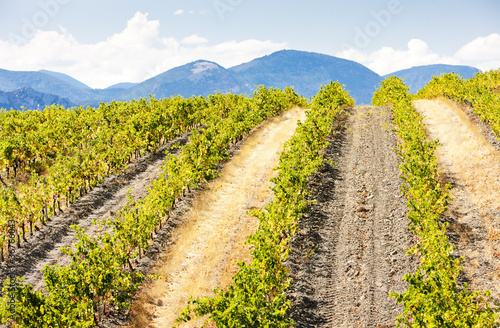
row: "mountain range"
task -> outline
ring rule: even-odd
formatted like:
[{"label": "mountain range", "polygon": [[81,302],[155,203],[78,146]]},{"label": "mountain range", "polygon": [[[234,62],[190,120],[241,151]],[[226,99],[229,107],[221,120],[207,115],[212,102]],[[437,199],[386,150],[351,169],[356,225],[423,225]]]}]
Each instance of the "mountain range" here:
[{"label": "mountain range", "polygon": [[66,107],[77,106],[98,106],[100,102],[115,100],[125,101],[150,95],[161,98],[179,95],[184,97],[197,96],[206,96],[215,92],[243,94],[251,96],[257,85],[281,88],[292,85],[297,93],[307,97],[313,97],[319,90],[321,85],[334,80],[344,84],[358,104],[370,104],[373,93],[378,85],[385,77],[393,75],[404,78],[412,93],[416,92],[426,84],[433,76],[451,72],[459,74],[466,78],[474,76],[479,70],[470,66],[440,65],[419,66],[381,76],[357,62],[317,53],[291,50],[282,50],[230,68],[225,68],[211,61],[199,60],[169,70],[140,83],[119,83],[104,89],[94,89],[65,74],[46,70],[34,71],[12,71],[0,69],[0,107],[17,109],[23,106],[29,109],[35,109],[56,103]]},{"label": "mountain range", "polygon": [[65,107],[71,107],[76,106],[65,98],[60,97],[56,95],[40,92],[37,91],[29,87],[25,87],[23,88],[8,92],[0,91],[0,108],[4,108],[9,109],[13,108],[16,109],[21,109],[21,107],[28,109],[43,109],[48,105],[57,104],[61,105]]},{"label": "mountain range", "polygon": [[431,80],[433,76],[438,76],[444,73],[454,73],[459,74],[465,79],[473,77],[479,70],[475,68],[467,66],[449,65],[438,64],[434,65],[420,66],[402,70],[383,76],[383,79],[393,75],[401,78],[410,89],[410,93],[417,93],[422,88]]}]

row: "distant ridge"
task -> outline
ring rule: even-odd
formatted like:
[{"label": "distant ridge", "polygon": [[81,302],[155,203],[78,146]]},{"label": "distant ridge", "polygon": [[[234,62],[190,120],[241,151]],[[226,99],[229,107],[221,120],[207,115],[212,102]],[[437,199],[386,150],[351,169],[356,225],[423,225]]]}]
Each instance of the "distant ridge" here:
[{"label": "distant ridge", "polygon": [[[39,92],[56,95],[66,98],[75,103],[76,103],[82,100],[93,98],[95,94],[92,89],[88,88],[88,89],[75,86],[75,82],[68,82],[70,77],[63,79],[60,78],[63,74],[52,72],[49,74],[38,71],[12,71],[0,69],[0,90],[8,92],[20,89],[25,87],[29,87]],[[59,77],[53,76],[58,75]]]},{"label": "distant ridge", "polygon": [[18,110],[22,107],[33,110],[42,109],[50,105],[57,104],[65,107],[66,108],[75,106],[68,100],[55,95],[39,92],[29,87],[25,87],[20,89],[8,92],[0,91],[0,108]]},{"label": "distant ridge", "polygon": [[[454,72],[466,78],[474,76],[479,70],[470,66],[437,65],[418,66],[381,76],[357,62],[319,53],[291,50],[282,50],[227,69],[214,62],[203,60],[198,60],[166,71],[140,83],[119,83],[104,89],[93,89],[68,75],[47,70],[35,71],[11,71],[0,68],[0,90],[8,92],[28,87],[35,91],[56,96],[78,106],[99,106],[99,102],[108,102],[112,100],[126,101],[152,95],[158,98],[180,95],[184,97],[197,96],[206,96],[217,92],[241,94],[251,96],[258,85],[281,88],[292,86],[297,93],[307,97],[315,96],[321,86],[335,80],[344,85],[358,105],[371,103],[373,92],[381,81],[388,76],[395,75],[405,79],[405,83],[410,87],[411,92],[416,92],[435,76],[444,73]],[[28,104],[37,102],[27,96],[25,100]]]},{"label": "distant ridge", "polygon": [[130,89],[132,87],[137,85],[139,83],[123,82],[122,83],[118,83],[110,86],[106,88],[106,90],[113,89]]},{"label": "distant ridge", "polygon": [[267,87],[271,86],[281,88],[288,86],[293,86],[296,92],[306,97],[310,97],[316,95],[322,85],[334,81],[338,81],[342,84],[346,85],[346,89],[350,91],[350,95],[355,99],[358,104],[365,104],[370,103],[375,88],[380,81],[380,76],[366,67],[356,62],[327,55],[310,52],[290,50],[283,50],[274,53],[231,68],[229,69],[238,74],[254,85],[262,84]]},{"label": "distant ridge", "polygon": [[228,70],[216,63],[204,60],[199,60],[171,69],[145,81],[136,85],[120,94],[119,98],[123,100],[146,96],[150,94],[158,98],[162,98],[180,95],[184,97],[197,96],[206,96],[218,92],[223,93],[250,94],[253,90],[252,86],[238,75]]},{"label": "distant ridge", "polygon": [[390,76],[396,76],[402,78],[404,82],[410,89],[410,93],[417,93],[422,88],[431,80],[433,76],[438,76],[445,73],[451,73],[460,74],[465,79],[471,78],[476,74],[480,72],[480,70],[476,68],[468,66],[454,65],[436,64],[434,65],[419,66],[394,72],[383,76],[383,79]]},{"label": "distant ridge", "polygon": [[91,90],[92,88],[72,77],[66,74],[47,70],[39,70],[38,72],[46,74],[57,78],[65,82],[66,82],[75,87],[83,89]]}]

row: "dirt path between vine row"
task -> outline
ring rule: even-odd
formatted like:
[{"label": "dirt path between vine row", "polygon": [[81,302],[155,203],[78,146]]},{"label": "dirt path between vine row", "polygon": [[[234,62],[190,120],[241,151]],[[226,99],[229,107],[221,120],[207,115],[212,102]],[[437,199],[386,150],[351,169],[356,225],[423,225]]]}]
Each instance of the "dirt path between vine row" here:
[{"label": "dirt path between vine row", "polygon": [[453,200],[449,205],[445,218],[451,224],[448,230],[451,241],[458,247],[454,255],[464,257],[464,275],[461,279],[470,284],[473,290],[490,290],[494,299],[500,302],[500,153],[488,140],[487,134],[491,132],[481,124],[471,121],[471,116],[447,99],[441,98],[437,100],[420,100],[414,102],[414,106],[423,116],[429,137],[433,140],[438,139],[441,144],[436,150],[436,154],[440,168],[443,173],[443,180],[453,186],[451,193]]},{"label": "dirt path between vine row", "polygon": [[[210,182],[208,188],[199,193],[182,219],[183,224],[177,228],[172,237],[173,242],[166,253],[158,258],[156,267],[149,273],[162,275],[163,279],[157,280],[143,287],[131,311],[133,319],[132,327],[172,327],[180,311],[185,307],[190,296],[199,297],[212,295],[212,291],[215,286],[225,287],[232,282],[231,277],[238,271],[234,261],[251,261],[250,246],[244,244],[250,234],[256,231],[259,222],[256,218],[246,215],[247,210],[263,207],[273,199],[270,178],[277,174],[273,169],[279,162],[279,153],[283,145],[295,132],[298,120],[305,120],[305,111],[301,109],[292,109],[279,117],[266,122],[262,127],[249,136],[232,158],[222,167],[222,176]],[[181,325],[181,327],[199,327],[203,322],[199,321]]]},{"label": "dirt path between vine row", "polygon": [[[127,201],[127,193],[130,189],[130,194],[134,200],[144,198],[147,194],[147,188],[151,182],[159,176],[167,151],[172,145],[177,144],[184,145],[187,141],[190,133],[185,133],[184,135],[173,140],[164,145],[157,151],[156,155],[150,154],[133,161],[123,173],[106,178],[104,182],[82,197],[63,212],[57,215],[30,238],[27,243],[22,243],[21,248],[16,250],[14,265],[9,268],[4,262],[0,267],[0,278],[2,283],[8,274],[14,274],[18,277],[25,278],[25,283],[31,284],[37,290],[42,289],[44,285],[42,269],[47,265],[53,265],[57,264],[61,266],[70,265],[71,259],[59,249],[63,247],[71,247],[76,241],[74,230],[70,229],[70,225],[78,225],[85,230],[88,235],[93,236],[98,234],[97,227],[92,224],[92,220],[100,220],[109,218],[111,214],[123,208]],[[178,149],[170,152],[175,154]]]},{"label": "dirt path between vine row", "polygon": [[310,198],[317,201],[300,221],[300,229],[291,242],[292,249],[287,265],[294,280],[287,294],[292,303],[291,316],[299,327],[393,327],[397,316],[402,312],[402,306],[389,296],[389,292],[404,292],[408,285],[402,278],[404,274],[414,272],[418,265],[418,259],[405,255],[406,250],[415,244],[414,235],[408,228],[406,200],[400,191],[401,183],[398,157],[394,150],[397,144],[397,136],[392,130],[391,112],[388,108],[356,107],[351,111],[351,115],[337,122],[336,133],[329,139],[330,144],[325,150],[325,158],[339,164],[335,167],[325,162],[322,168],[309,181]]}]

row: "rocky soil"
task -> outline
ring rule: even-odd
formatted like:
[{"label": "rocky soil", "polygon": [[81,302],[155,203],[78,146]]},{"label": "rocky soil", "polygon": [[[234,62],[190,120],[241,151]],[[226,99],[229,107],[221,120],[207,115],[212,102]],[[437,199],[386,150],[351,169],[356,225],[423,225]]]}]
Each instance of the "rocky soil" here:
[{"label": "rocky soil", "polygon": [[402,312],[402,307],[387,293],[405,291],[408,285],[402,278],[404,274],[416,271],[418,259],[405,255],[406,250],[415,244],[414,236],[408,227],[406,200],[399,190],[402,183],[398,166],[399,162],[395,149],[397,142],[396,134],[392,132],[391,113],[387,108],[355,107],[349,115],[340,120],[325,152],[325,158],[338,164],[333,166],[325,162],[324,166],[310,181],[310,198],[316,200],[309,213],[304,216],[300,223],[300,230],[292,240],[292,250],[287,264],[294,281],[287,295],[292,302],[292,317],[299,327],[394,327],[395,317]]}]

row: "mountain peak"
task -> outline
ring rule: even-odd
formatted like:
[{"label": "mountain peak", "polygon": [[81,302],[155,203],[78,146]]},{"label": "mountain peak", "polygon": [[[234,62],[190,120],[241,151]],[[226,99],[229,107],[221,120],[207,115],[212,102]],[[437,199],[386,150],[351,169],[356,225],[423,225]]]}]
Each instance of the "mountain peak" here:
[{"label": "mountain peak", "polygon": [[198,61],[196,62],[195,62],[191,71],[194,74],[198,74],[203,72],[209,70],[219,69],[219,65],[215,63],[207,61]]},{"label": "mountain peak", "polygon": [[91,88],[85,84],[66,74],[43,69],[38,71],[38,72],[54,77],[71,85],[75,87],[80,88],[86,90],[91,90]]},{"label": "mountain peak", "polygon": [[306,97],[314,96],[320,90],[320,86],[336,80],[346,85],[346,89],[351,91],[351,95],[358,103],[370,103],[373,92],[380,81],[380,76],[361,64],[348,60],[318,53],[292,50],[282,50],[228,69],[241,76],[253,85],[263,84],[267,87],[272,86],[280,88],[287,86],[293,86],[296,92]]},{"label": "mountain peak", "polygon": [[[64,97],[74,104],[98,106],[100,102],[113,99],[126,101],[134,98],[145,97],[151,94],[159,98],[181,95],[186,98],[195,95],[207,96],[216,92],[252,95],[256,85],[281,88],[288,86],[293,87],[296,92],[306,97],[314,96],[320,90],[320,86],[328,83],[333,80],[345,85],[351,96],[360,104],[371,102],[371,97],[382,77],[361,64],[353,61],[318,53],[286,49],[278,51],[228,69],[212,61],[200,59],[168,70],[140,83],[122,83],[103,89],[92,89],[67,75],[45,70],[37,71],[11,71],[0,69],[0,94],[0,106],[16,107],[21,98],[26,107],[36,107],[40,104],[64,103],[63,99],[50,98],[54,96]],[[405,82],[414,93],[426,84],[433,76],[448,72],[460,73],[464,78],[472,76],[479,70],[471,67],[443,65],[426,65],[389,74],[407,78]],[[48,95],[37,95],[34,91],[41,92]],[[19,90],[24,87],[32,88]]]},{"label": "mountain peak", "polygon": [[464,78],[470,78],[480,71],[476,68],[468,66],[440,64],[431,64],[433,65],[418,66],[394,72],[383,76],[383,78],[390,76],[396,76],[402,78],[410,89],[410,93],[416,93],[422,88],[431,80],[433,76],[438,76],[444,73],[453,73],[460,74]]},{"label": "mountain peak", "polygon": [[11,109],[19,109],[22,107],[29,109],[42,109],[46,106],[54,104],[63,105],[65,108],[75,106],[68,99],[57,96],[57,95],[45,93],[37,91],[30,87],[26,86],[9,92],[0,91],[0,108]]}]

